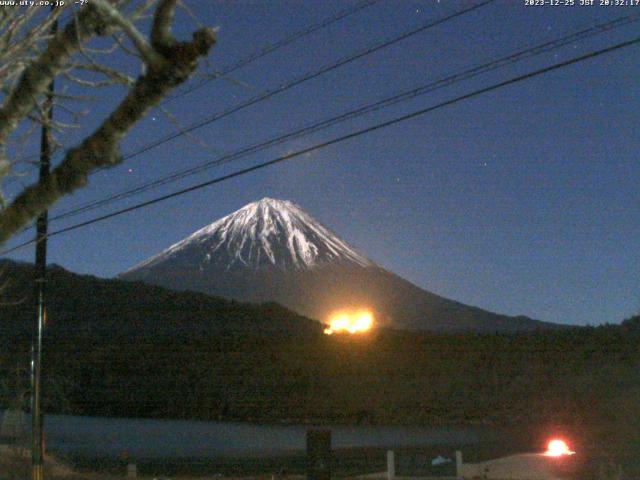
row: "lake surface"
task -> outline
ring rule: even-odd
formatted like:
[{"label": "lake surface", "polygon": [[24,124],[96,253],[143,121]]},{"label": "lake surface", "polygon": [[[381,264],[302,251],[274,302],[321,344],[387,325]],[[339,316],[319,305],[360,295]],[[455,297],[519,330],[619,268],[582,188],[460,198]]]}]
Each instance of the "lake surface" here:
[{"label": "lake surface", "polygon": [[[69,454],[118,456],[126,452],[131,456],[140,458],[246,456],[269,456],[304,450],[306,445],[306,430],[314,427],[299,425],[284,426],[278,425],[258,425],[242,423],[139,419],[131,418],[111,418],[57,415],[45,415],[45,432],[47,449]],[[328,426],[332,431],[332,448],[385,447],[393,448],[426,446],[435,444],[453,446],[478,443],[487,438],[487,432],[479,429],[458,427],[440,428],[393,426]],[[31,418],[25,417],[26,429]]]}]

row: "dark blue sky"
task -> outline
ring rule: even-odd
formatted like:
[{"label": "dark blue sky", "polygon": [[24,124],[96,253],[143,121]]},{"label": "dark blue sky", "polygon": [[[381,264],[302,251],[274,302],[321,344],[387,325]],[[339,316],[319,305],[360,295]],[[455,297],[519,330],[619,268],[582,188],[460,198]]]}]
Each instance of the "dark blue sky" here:
[{"label": "dark blue sky", "polygon": [[[494,311],[574,324],[616,323],[640,310],[639,178],[640,116],[640,47],[630,47],[433,112],[415,119],[318,151],[312,154],[49,240],[49,259],[71,270],[106,277],[116,275],[205,225],[247,203],[266,196],[292,200],[386,268],[437,294]],[[186,137],[170,142],[111,170],[95,174],[86,189],[60,203],[53,214],[240,148],[519,50],[625,15],[640,14],[640,7],[525,6],[523,1],[503,0],[494,3],[384,49],[194,132],[200,143]],[[368,46],[474,3],[463,1],[383,1],[261,59],[166,106],[184,126]],[[212,52],[207,70],[220,70],[247,55],[356,3],[343,1],[189,1],[199,22],[219,26],[219,42]],[[639,22],[455,85],[206,172],[106,208],[52,224],[53,230],[338,136],[550,64],[639,35]],[[126,153],[175,129],[175,125],[158,110],[138,126],[124,145]],[[94,108],[99,113],[118,100],[115,93],[106,92]],[[177,30],[182,35],[196,27],[181,16]],[[33,260],[33,247],[12,254],[12,258]],[[14,238],[9,247],[33,236],[33,232]]]}]

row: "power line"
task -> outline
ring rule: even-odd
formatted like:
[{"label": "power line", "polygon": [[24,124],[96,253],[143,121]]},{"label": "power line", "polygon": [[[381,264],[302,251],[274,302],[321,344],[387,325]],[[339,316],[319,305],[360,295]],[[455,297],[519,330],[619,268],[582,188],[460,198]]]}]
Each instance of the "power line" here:
[{"label": "power line", "polygon": [[[328,147],[332,145],[406,121],[457,103],[497,90],[506,86],[518,83],[590,59],[624,48],[640,43],[640,36],[636,38],[568,60],[494,84],[417,111],[344,135],[335,138],[276,158],[187,188],[104,215],[57,230],[48,234],[47,238],[66,233],[81,228],[136,210],[234,178]],[[36,240],[30,240],[10,249],[2,251],[0,255],[4,255],[36,242]]]},{"label": "power line", "polygon": [[459,72],[421,86],[347,112],[340,115],[311,124],[299,129],[235,151],[199,165],[178,171],[164,177],[151,181],[117,194],[81,205],[51,218],[52,221],[72,217],[114,202],[123,199],[143,193],[151,189],[174,182],[213,167],[227,163],[295,138],[327,128],[334,125],[393,105],[459,82],[547,52],[552,51],[573,42],[587,38],[631,23],[640,20],[640,13],[632,15],[620,17],[611,21],[596,25],[578,32],[531,47],[490,62],[463,70]]},{"label": "power line", "polygon": [[279,41],[255,51],[244,58],[238,60],[232,64],[216,73],[214,77],[205,80],[198,84],[173,95],[163,101],[160,105],[189,94],[201,88],[210,82],[219,78],[226,76],[255,61],[273,52],[326,27],[338,21],[380,2],[382,0],[367,0],[357,4],[350,8],[339,11],[338,13],[306,28],[293,33]]},{"label": "power line", "polygon": [[[431,20],[414,29],[405,32],[398,36],[380,42],[342,59],[332,64],[310,73],[270,90],[265,91],[250,99],[193,124],[183,129],[177,130],[166,136],[147,144],[139,149],[124,156],[122,161],[130,159],[147,152],[163,144],[185,135],[204,126],[223,118],[292,88],[370,54],[399,42],[405,39],[473,11],[494,2],[496,0],[484,0],[484,1],[435,20]],[[100,167],[93,173],[104,170],[112,167]]]},{"label": "power line", "polygon": [[[219,112],[208,118],[193,124],[186,128],[178,130],[162,138],[152,142],[135,151],[124,156],[122,161],[127,160],[147,152],[163,144],[185,135],[202,127],[290,89],[296,86],[318,77],[345,65],[434,27],[442,24],[494,2],[496,0],[485,0],[472,6],[455,12],[435,20],[431,20],[414,29],[405,32],[399,35],[368,47],[350,56],[343,58],[332,64],[310,73],[270,90],[265,91],[258,95],[248,100],[223,111]],[[105,170],[112,167],[100,167],[93,172]]]},{"label": "power line", "polygon": [[405,32],[397,36],[375,44],[347,57],[341,59],[327,66],[322,67],[315,71],[304,75],[270,90],[265,91],[245,101],[213,115],[205,119],[192,124],[185,128],[178,130],[139,149],[124,156],[124,160],[132,158],[147,152],[159,146],[216,121],[288,90],[366,56],[439,25],[485,6],[496,0],[485,0],[481,2],[438,19],[429,21],[416,28]]},{"label": "power line", "polygon": [[[352,15],[381,1],[382,0],[365,0],[350,8],[341,10],[334,15],[323,20],[315,24],[313,24],[261,49],[255,51],[245,57],[238,60],[216,73],[213,78],[206,79],[197,85],[164,99],[158,106],[161,106],[173,100],[186,95],[200,88],[206,84],[212,81],[230,74],[249,64],[294,42],[326,27],[340,20]],[[62,20],[64,22],[76,14],[73,11]]]}]

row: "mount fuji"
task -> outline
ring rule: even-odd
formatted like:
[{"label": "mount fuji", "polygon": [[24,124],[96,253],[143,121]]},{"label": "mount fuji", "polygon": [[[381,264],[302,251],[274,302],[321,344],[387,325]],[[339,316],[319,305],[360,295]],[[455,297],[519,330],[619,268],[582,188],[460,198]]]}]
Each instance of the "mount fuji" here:
[{"label": "mount fuji", "polygon": [[377,265],[364,254],[353,247],[292,202],[267,198],[249,204],[203,228],[165,250],[120,275],[121,279],[141,281],[180,290],[192,290],[242,301],[257,302],[277,302],[304,315],[324,321],[333,311],[346,308],[367,308],[373,311],[379,324],[400,328],[439,331],[509,332],[533,330],[558,326],[521,316],[512,317],[494,313],[447,299],[422,289]]}]

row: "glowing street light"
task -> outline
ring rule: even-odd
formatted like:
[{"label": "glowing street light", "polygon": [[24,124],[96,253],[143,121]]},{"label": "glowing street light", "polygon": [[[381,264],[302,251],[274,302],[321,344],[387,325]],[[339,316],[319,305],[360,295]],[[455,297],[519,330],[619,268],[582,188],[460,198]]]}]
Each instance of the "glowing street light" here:
[{"label": "glowing street light", "polygon": [[565,441],[558,439],[554,439],[549,442],[547,449],[545,453],[546,456],[557,457],[572,455],[576,454],[574,451],[571,451],[568,445]]}]

